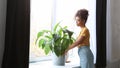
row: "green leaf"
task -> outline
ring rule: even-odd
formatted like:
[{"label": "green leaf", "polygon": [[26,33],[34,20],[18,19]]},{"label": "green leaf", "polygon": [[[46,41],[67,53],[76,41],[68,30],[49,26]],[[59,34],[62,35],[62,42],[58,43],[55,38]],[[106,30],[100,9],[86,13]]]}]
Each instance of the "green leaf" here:
[{"label": "green leaf", "polygon": [[46,41],[44,41],[42,45],[42,50],[46,45]]},{"label": "green leaf", "polygon": [[35,45],[37,43],[38,39],[44,35],[44,34],[50,32],[48,33],[52,33],[48,30],[43,30],[37,33],[37,38],[35,42]]},{"label": "green leaf", "polygon": [[50,48],[49,45],[46,45],[44,49],[46,55],[50,52]]},{"label": "green leaf", "polygon": [[60,36],[63,36],[63,29],[61,27],[57,33],[59,33]]},{"label": "green leaf", "polygon": [[42,31],[40,32],[38,32],[36,42],[35,40],[35,44],[37,44],[38,39],[45,33]]},{"label": "green leaf", "polygon": [[42,31],[40,32],[38,32],[37,37],[38,38],[44,34],[44,32]]},{"label": "green leaf", "polygon": [[67,26],[66,26],[64,27],[63,28],[63,29],[67,29]]},{"label": "green leaf", "polygon": [[65,38],[63,38],[64,41],[62,43],[63,50],[64,52],[66,48],[67,49],[69,45],[69,39]]},{"label": "green leaf", "polygon": [[61,36],[57,34],[53,34],[53,39],[55,43],[60,37]]},{"label": "green leaf", "polygon": [[46,38],[51,39],[52,39],[52,36],[51,35],[47,36],[49,35],[45,36]]},{"label": "green leaf", "polygon": [[40,48],[44,43],[44,40],[42,39],[38,41],[40,42],[38,44]]},{"label": "green leaf", "polygon": [[60,56],[61,55],[60,51],[61,53],[60,47],[59,47],[55,45],[54,47],[54,51],[57,56]]},{"label": "green leaf", "polygon": [[52,44],[52,40],[50,40],[48,45],[49,45],[51,52],[53,49]]},{"label": "green leaf", "polygon": [[56,32],[57,28],[58,27],[60,23],[57,23],[54,28],[54,32]]},{"label": "green leaf", "polygon": [[71,38],[71,37],[73,33],[73,32],[67,29],[63,31],[67,32],[65,33],[68,33],[69,37]]}]

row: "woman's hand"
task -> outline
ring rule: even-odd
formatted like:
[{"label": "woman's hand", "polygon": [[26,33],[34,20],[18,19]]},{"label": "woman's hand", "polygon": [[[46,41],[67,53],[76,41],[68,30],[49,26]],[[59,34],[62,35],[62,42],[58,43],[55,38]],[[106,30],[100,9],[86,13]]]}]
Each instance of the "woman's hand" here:
[{"label": "woman's hand", "polygon": [[65,55],[68,53],[69,49],[66,49],[65,51]]}]

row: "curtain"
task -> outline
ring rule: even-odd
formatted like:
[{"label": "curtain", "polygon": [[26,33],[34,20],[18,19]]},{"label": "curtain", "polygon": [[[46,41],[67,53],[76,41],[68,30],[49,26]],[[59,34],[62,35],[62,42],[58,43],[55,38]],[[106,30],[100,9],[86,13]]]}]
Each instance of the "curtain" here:
[{"label": "curtain", "polygon": [[97,43],[97,50],[96,63],[96,68],[105,68],[106,66],[106,6],[107,0],[96,0],[96,29]]},{"label": "curtain", "polygon": [[7,0],[7,9],[6,24],[5,39],[4,56],[3,54],[2,68],[28,68],[29,58],[29,42],[30,26],[30,0]]}]

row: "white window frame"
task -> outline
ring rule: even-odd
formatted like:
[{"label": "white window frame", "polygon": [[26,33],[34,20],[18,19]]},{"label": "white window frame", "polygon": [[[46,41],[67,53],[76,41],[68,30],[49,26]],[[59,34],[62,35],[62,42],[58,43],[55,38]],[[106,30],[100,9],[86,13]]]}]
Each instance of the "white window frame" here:
[{"label": "white window frame", "polygon": [[[66,17],[64,17],[63,19],[61,17],[60,18],[56,18],[56,17],[59,17],[60,15],[64,14],[64,10],[66,11],[67,9],[65,9],[61,11],[62,8],[60,8],[61,6],[64,8],[64,7],[66,7],[64,3],[61,3],[63,1],[65,2],[65,1],[69,1],[69,2],[66,3],[71,3],[71,5],[74,5],[74,6],[76,5],[76,6],[78,6],[78,4],[80,4],[81,3],[83,5],[78,7],[73,7],[73,6],[69,7],[68,9],[71,9],[72,8],[74,12],[71,14],[74,15],[76,13],[77,10],[81,9],[81,8],[85,8],[89,10],[89,14],[90,14],[87,21],[87,24],[86,24],[90,31],[91,37],[90,37],[90,45],[92,46],[90,47],[94,55],[94,63],[96,62],[96,20],[95,20],[96,19],[96,11],[95,11],[96,10],[96,0],[93,0],[91,1],[91,0],[81,0],[79,2],[76,2],[76,4],[74,4],[74,2],[71,1],[78,1],[78,0],[72,0],[70,1],[70,0],[52,0],[53,1],[52,6],[53,8],[51,8],[53,10],[51,11],[52,13],[51,14],[52,16],[51,16],[51,21],[52,23],[51,23],[51,30],[53,26],[56,24],[56,22],[63,20],[64,23],[61,24],[61,25],[65,25],[66,22],[69,22],[69,24],[72,24],[72,26],[71,25],[68,25],[68,28],[70,28],[71,30],[75,31],[75,35],[77,36],[79,34],[79,31],[80,31],[78,27],[77,28],[75,24],[73,24],[75,21],[74,21],[74,16],[73,16],[73,18],[70,18],[70,19],[69,18],[67,19],[67,17],[68,15],[65,15]],[[42,57],[41,58],[39,57],[33,60],[40,61],[40,60],[50,60],[51,57],[50,56]],[[77,52],[77,49],[75,48],[70,51],[70,52],[76,51]],[[60,6],[60,5],[58,5],[58,3],[60,4],[60,3],[63,4],[63,6],[62,5]],[[75,56],[77,56],[77,53],[76,54],[74,54]],[[63,20],[64,18],[68,20]],[[69,20],[72,22],[69,22]],[[65,12],[66,14],[67,12]],[[39,0],[42,1],[42,0]],[[47,5],[46,3],[45,4]],[[93,2],[93,1],[95,1]],[[81,2],[79,3],[79,2]],[[93,26],[95,26],[93,27]],[[72,55],[74,55],[72,54]],[[32,0],[31,0],[32,1]],[[35,1],[35,0],[34,1]],[[73,8],[72,7],[73,7]],[[63,12],[62,11],[63,11]],[[46,19],[47,20],[47,19]],[[74,26],[73,26],[74,25]],[[77,58],[78,58],[78,57]]]}]

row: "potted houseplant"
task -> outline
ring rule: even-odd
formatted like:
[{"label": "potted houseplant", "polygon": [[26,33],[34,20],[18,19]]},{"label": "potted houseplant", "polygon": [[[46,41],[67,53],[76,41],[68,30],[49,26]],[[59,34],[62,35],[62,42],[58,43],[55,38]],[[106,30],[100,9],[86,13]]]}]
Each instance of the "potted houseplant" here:
[{"label": "potted houseplant", "polygon": [[46,55],[50,53],[51,51],[54,55],[53,56],[54,61],[53,59],[53,62],[56,66],[57,65],[65,65],[65,54],[64,54],[66,49],[67,49],[69,45],[73,43],[75,39],[72,37],[73,33],[73,32],[67,29],[67,26],[63,27],[60,26],[60,23],[57,23],[54,27],[53,31],[47,30],[43,30],[39,32],[38,32],[37,36],[36,43],[39,47],[43,49]]}]

